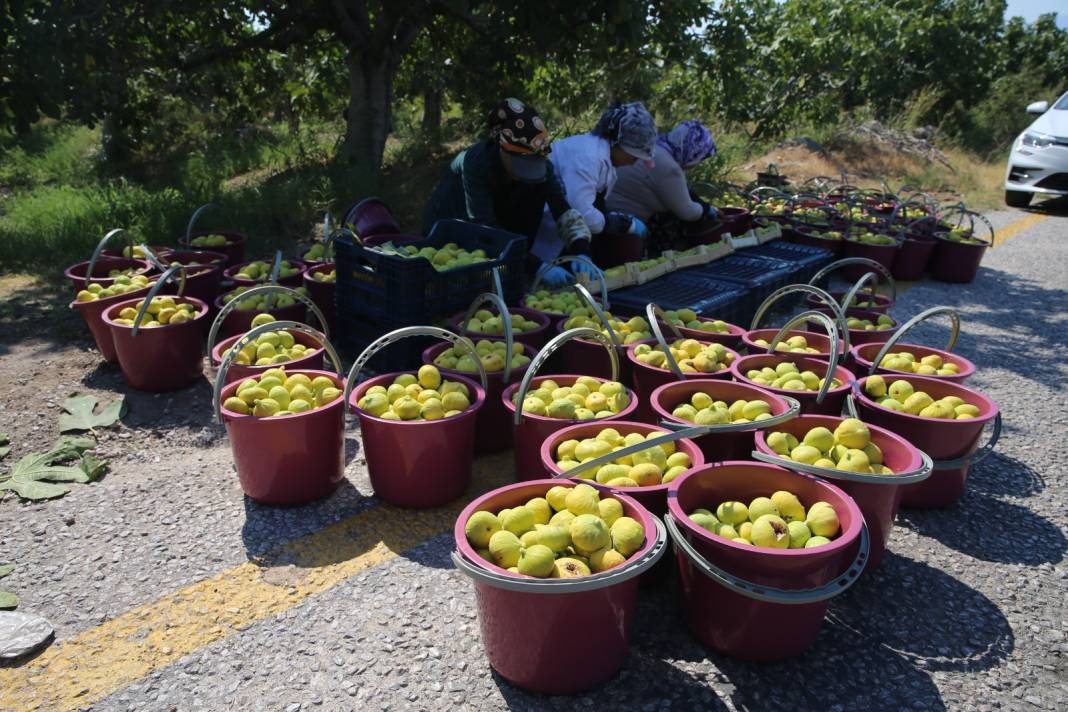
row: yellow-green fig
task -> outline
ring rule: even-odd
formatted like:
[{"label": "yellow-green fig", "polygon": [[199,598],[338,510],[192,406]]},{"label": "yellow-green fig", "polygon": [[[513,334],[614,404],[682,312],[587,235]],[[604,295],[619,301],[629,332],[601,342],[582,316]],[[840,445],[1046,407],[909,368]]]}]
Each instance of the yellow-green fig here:
[{"label": "yellow-green fig", "polygon": [[566,527],[555,524],[550,524],[546,525],[537,525],[534,533],[536,537],[535,543],[545,546],[557,553],[563,553],[571,543],[569,529]]},{"label": "yellow-green fig", "polygon": [[579,559],[570,557],[563,557],[556,560],[550,578],[576,578],[590,575],[591,571],[588,565]]},{"label": "yellow-green fig", "polygon": [[814,548],[825,545],[830,543],[830,539],[826,537],[822,536],[813,536],[806,541],[804,548]]},{"label": "yellow-green fig", "polygon": [[815,427],[808,431],[803,440],[803,444],[811,446],[821,452],[826,452],[835,445],[835,436],[827,427]]},{"label": "yellow-green fig", "polygon": [[606,547],[590,553],[589,559],[591,571],[598,573],[605,571],[625,563],[626,559],[621,553],[610,548]]},{"label": "yellow-green fig", "polygon": [[511,532],[506,530],[500,530],[490,537],[488,548],[495,563],[502,568],[508,568],[514,566],[518,563],[521,549],[521,544],[519,538]]},{"label": "yellow-green fig", "polygon": [[559,512],[566,509],[566,497],[571,488],[559,486],[551,487],[546,494],[546,499],[554,511]]},{"label": "yellow-green fig", "polygon": [[485,510],[473,513],[465,525],[465,533],[470,543],[477,548],[483,548],[487,547],[491,536],[502,528],[496,515]]},{"label": "yellow-green fig", "polygon": [[590,514],[599,515],[599,492],[594,488],[585,484],[578,484],[568,493],[565,499],[565,503],[566,509],[576,516],[584,514]]},{"label": "yellow-green fig", "polygon": [[610,531],[613,548],[625,556],[629,556],[641,548],[644,541],[644,530],[641,524],[631,517],[621,516],[612,525]]},{"label": "yellow-green fig", "polygon": [[771,495],[770,500],[775,506],[779,516],[789,523],[796,520],[804,521],[805,517],[805,510],[797,496],[790,492],[786,491],[776,491]]},{"label": "yellow-green fig", "polygon": [[771,499],[766,497],[757,497],[751,501],[748,507],[749,513],[749,521],[754,523],[761,517],[769,514],[778,516],[780,514],[777,508]]},{"label": "yellow-green fig", "polygon": [[571,525],[569,530],[572,542],[576,549],[582,552],[588,553],[596,551],[609,545],[611,541],[610,531],[606,524],[598,515],[590,514],[582,514],[577,516]]},{"label": "yellow-green fig", "polygon": [[547,500],[543,498],[537,497],[528,501],[525,506],[532,512],[535,524],[547,524],[552,516],[552,511]]},{"label": "yellow-green fig", "polygon": [[533,545],[522,549],[517,565],[519,573],[530,576],[539,577],[548,577],[554,570],[555,555],[548,547],[538,544]]},{"label": "yellow-green fig", "polygon": [[716,531],[716,534],[721,537],[728,539],[738,538],[740,535],[734,526],[727,524],[720,524]]},{"label": "yellow-green fig", "polygon": [[518,536],[533,529],[535,522],[533,512],[523,504],[498,515],[502,528]]},{"label": "yellow-green fig", "polygon": [[757,546],[767,548],[784,549],[790,546],[790,535],[787,523],[777,515],[764,516],[753,524],[751,536],[752,542]]},{"label": "yellow-green fig", "polygon": [[867,446],[870,441],[870,432],[867,426],[861,420],[854,418],[847,418],[838,425],[834,432],[834,438],[837,443],[851,449],[860,450]]},{"label": "yellow-green fig", "polygon": [[531,530],[524,533],[520,536],[521,547],[529,547],[538,543],[538,534],[536,530]]},{"label": "yellow-green fig", "polygon": [[566,529],[569,529],[572,522],[575,518],[575,515],[565,509],[556,513],[550,520],[549,525],[560,526]]},{"label": "yellow-green fig", "polygon": [[865,384],[865,390],[866,394],[873,398],[878,399],[886,397],[887,393],[887,385],[884,378],[880,375],[869,376]]},{"label": "yellow-green fig", "polygon": [[832,506],[825,502],[820,502],[815,504],[810,508],[805,522],[813,535],[831,538],[838,533],[840,526],[839,518]]},{"label": "yellow-green fig", "polygon": [[735,501],[729,501],[720,504],[716,510],[716,518],[721,522],[725,524],[732,525],[739,524],[749,518],[748,508],[744,503]]},{"label": "yellow-green fig", "polygon": [[698,526],[710,532],[715,533],[718,528],[720,523],[716,517],[708,512],[696,511],[690,515],[690,519]]},{"label": "yellow-green fig", "polygon": [[804,521],[794,520],[787,523],[789,538],[789,548],[794,549],[803,548],[807,542],[811,537],[811,533]]},{"label": "yellow-green fig", "polygon": [[607,498],[599,501],[598,505],[600,517],[604,520],[606,524],[610,527],[623,515],[623,508],[619,500],[612,498]]}]

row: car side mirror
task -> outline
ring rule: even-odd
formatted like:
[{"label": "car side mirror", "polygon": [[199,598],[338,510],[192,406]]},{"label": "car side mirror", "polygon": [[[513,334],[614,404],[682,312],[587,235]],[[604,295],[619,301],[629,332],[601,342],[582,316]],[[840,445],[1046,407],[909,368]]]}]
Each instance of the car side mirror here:
[{"label": "car side mirror", "polygon": [[1026,112],[1030,114],[1036,114],[1040,115],[1045,113],[1049,110],[1049,105],[1048,101],[1040,101],[1029,104],[1026,109]]}]

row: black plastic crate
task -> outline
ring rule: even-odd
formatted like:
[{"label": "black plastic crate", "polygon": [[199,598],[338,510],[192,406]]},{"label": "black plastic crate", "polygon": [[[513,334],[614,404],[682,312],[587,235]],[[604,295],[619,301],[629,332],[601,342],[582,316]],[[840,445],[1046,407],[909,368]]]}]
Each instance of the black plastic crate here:
[{"label": "black plastic crate", "polygon": [[352,317],[362,317],[373,323],[392,323],[410,325],[433,323],[434,319],[466,309],[480,293],[493,290],[492,269],[498,266],[507,303],[517,303],[523,291],[526,239],[519,235],[459,220],[443,220],[435,224],[429,236],[422,240],[406,243],[417,248],[455,243],[467,250],[483,249],[491,260],[443,272],[437,272],[425,258],[406,258],[385,254],[353,242],[348,237],[336,240],[337,296],[339,315],[343,312]]},{"label": "black plastic crate", "polygon": [[736,305],[736,320],[732,322],[747,329],[757,308],[767,296],[777,289],[790,283],[791,268],[788,262],[774,258],[750,256],[736,253],[719,260],[679,273],[691,275],[691,279],[709,279],[736,283],[746,290],[746,297]]},{"label": "black plastic crate", "polygon": [[[360,380],[375,375],[396,371],[417,369],[422,364],[421,353],[427,346],[442,342],[432,337],[417,336],[404,339],[390,345],[375,354],[361,372]],[[385,334],[408,325],[404,324],[383,324],[368,322],[359,318],[339,313],[337,336],[338,346],[350,362],[355,360],[365,348]]]},{"label": "black plastic crate", "polygon": [[721,319],[735,324],[739,314],[739,308],[747,299],[747,290],[736,283],[716,280],[703,277],[695,277],[685,271],[677,271],[642,285],[613,291],[610,298],[612,310],[621,314],[636,314],[644,316],[646,305],[651,302],[665,310],[691,309],[701,316]]},{"label": "black plastic crate", "polygon": [[803,282],[807,283],[816,273],[821,268],[830,263],[834,256],[832,251],[823,248],[802,244],[798,244],[781,240],[776,240],[765,244],[743,249],[737,253],[742,255],[780,260],[790,263],[793,267],[790,278],[793,283]]}]

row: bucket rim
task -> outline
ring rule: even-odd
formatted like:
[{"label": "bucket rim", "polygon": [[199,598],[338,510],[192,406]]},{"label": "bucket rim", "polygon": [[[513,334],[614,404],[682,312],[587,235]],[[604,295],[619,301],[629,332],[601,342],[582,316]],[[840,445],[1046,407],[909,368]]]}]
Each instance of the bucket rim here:
[{"label": "bucket rim", "polygon": [[409,427],[428,427],[448,423],[452,423],[464,418],[476,416],[485,403],[486,393],[480,384],[463,375],[453,376],[454,380],[462,381],[476,397],[470,402],[470,406],[458,415],[436,420],[417,420],[405,421],[385,419],[372,415],[356,405],[362,394],[375,385],[379,385],[387,379],[392,379],[404,374],[417,375],[418,369],[386,373],[369,378],[354,386],[350,394],[348,405],[349,410],[359,418],[365,418],[377,423],[396,426],[401,425]]},{"label": "bucket rim", "polygon": [[[621,341],[618,345],[614,345],[619,352],[623,352],[632,345],[643,343],[656,343],[655,336],[648,339],[643,339],[625,344]],[[573,340],[584,345],[597,346],[599,349],[604,347],[593,340],[578,337]],[[556,331],[560,334],[570,330],[566,326],[566,319],[562,319],[556,326]],[[566,317],[569,315],[560,315]]]},{"label": "bucket rim", "polygon": [[[446,342],[441,342],[429,346],[422,351],[421,357],[425,365],[434,365],[443,374],[462,377],[471,375],[456,370],[443,367],[433,363],[433,359],[447,348],[452,348],[453,344]],[[523,345],[523,353],[532,360],[538,351],[528,344],[517,341],[513,343]],[[511,369],[511,376],[522,375],[530,367],[531,362],[520,367]],[[503,379],[503,369],[499,371],[486,371],[487,379],[491,379],[494,375]]]},{"label": "bucket rim", "polygon": [[[749,353],[745,356],[766,355],[774,355],[768,353],[766,347],[762,347],[755,343],[755,338],[762,338],[766,333],[768,342],[782,329],[776,327],[763,327],[756,329],[745,330],[741,337]],[[797,335],[803,336],[807,339],[814,336],[827,342],[828,348],[830,344],[830,336],[826,333],[815,332],[805,329],[791,329],[784,335],[784,339]],[[829,351],[821,351],[815,353],[795,354],[799,356],[805,356],[830,359],[833,354]],[[778,353],[790,353],[788,352],[774,352]],[[839,344],[839,351],[842,345]]]},{"label": "bucket rim", "polygon": [[[649,404],[661,419],[689,426],[694,425],[675,417],[665,406],[660,404],[660,398],[665,396],[670,391],[698,385],[703,387],[702,392],[711,395],[708,390],[714,390],[726,384],[730,386],[754,392],[753,394],[771,405],[773,416],[780,415],[790,410],[791,405],[783,395],[773,392],[753,383],[733,380],[711,379],[690,379],[683,381],[676,381],[664,384],[653,390],[649,398]],[[754,429],[760,429],[759,421],[753,421]]]},{"label": "bucket rim", "polygon": [[[191,303],[198,308],[195,316],[187,322],[176,324],[167,324],[154,327],[147,331],[139,330],[139,333],[163,333],[170,327],[180,327],[197,322],[208,316],[209,308],[207,303],[195,297],[174,295],[160,295],[169,296],[177,303]],[[101,319],[111,328],[118,330],[133,330],[132,326],[116,323],[110,313],[125,307],[135,305],[142,300],[142,297],[135,297],[106,307],[101,313]]]},{"label": "bucket rim", "polygon": [[[67,307],[69,308],[81,311],[92,305],[104,312],[119,301],[127,301],[133,299],[138,300],[147,294],[151,289],[151,284],[144,287],[124,293],[114,295],[100,299],[85,301],[72,300]],[[109,300],[117,300],[112,302]]]},{"label": "bucket rim", "polygon": [[[213,348],[210,355],[212,367],[217,367],[222,364],[223,352],[232,346],[238,340],[243,337],[245,332],[242,332],[225,338],[217,342]],[[310,351],[306,351],[305,355],[298,359],[283,363],[258,366],[253,364],[241,365],[244,369],[263,369],[265,370],[302,362],[306,359],[313,358],[321,353],[325,351],[325,347],[321,341],[319,345]],[[296,337],[300,332],[295,332],[290,329],[283,329],[280,331],[287,331]]]},{"label": "bucket rim", "polygon": [[[260,280],[252,280],[236,277],[237,272],[242,268],[253,262],[259,261],[270,262],[269,260],[248,260],[228,267],[223,270],[223,275],[228,279],[239,285],[268,283],[268,277]],[[305,261],[295,258],[286,257],[282,261],[287,262],[296,267],[298,271],[297,275],[303,279],[303,275],[308,269],[308,265]],[[290,275],[287,279],[294,279],[294,275]]]},{"label": "bucket rim", "polygon": [[[902,350],[919,349],[932,352],[938,355],[945,361],[951,361],[962,367],[959,373],[947,375],[921,375],[890,368],[881,365],[877,366],[877,375],[894,374],[931,378],[941,382],[957,380],[974,375],[977,369],[974,363],[964,356],[940,348],[916,344],[898,342],[894,347]],[[878,352],[886,342],[868,342],[854,345],[850,350],[850,355],[857,364],[862,366],[869,371],[874,362],[862,353],[866,348]]]},{"label": "bucket rim", "polygon": [[[520,314],[537,321],[538,327],[529,331],[512,333],[518,335],[536,335],[548,330],[552,325],[553,320],[548,313],[526,307],[508,307],[509,314]],[[461,336],[474,339],[474,337],[503,339],[504,334],[483,334],[476,332],[460,331],[460,324],[466,315],[466,311],[456,313],[448,318],[448,324]],[[498,313],[497,308],[487,308],[489,312]]]},{"label": "bucket rim", "polygon": [[[697,320],[705,323],[717,321],[721,321],[727,325],[729,329],[727,333],[717,332],[704,332],[698,329],[694,329],[683,326],[674,326],[683,337],[700,340],[702,336],[706,337],[712,335],[720,337],[738,338],[742,338],[746,332],[745,328],[724,320],[698,315]],[[668,322],[663,322],[666,327]]]},{"label": "bucket rim", "polygon": [[[877,306],[884,307],[888,307],[893,306],[896,302],[888,296],[877,293],[874,295]],[[832,290],[828,289],[827,293],[840,302],[842,298],[847,295],[848,290]],[[806,300],[809,305],[817,307],[823,303],[810,294]],[[872,295],[866,292],[857,294],[858,299],[863,295],[869,302]],[[866,309],[871,311],[871,308],[861,307],[847,307],[850,309]]]},{"label": "bucket rim", "polygon": [[[469,565],[501,581],[525,583],[529,585],[533,582],[557,582],[549,585],[559,593],[575,592],[573,582],[595,582],[587,590],[603,588],[639,574],[656,563],[666,548],[666,534],[658,518],[632,496],[619,492],[609,492],[610,497],[617,499],[639,518],[646,534],[642,547],[628,558],[622,565],[606,571],[574,579],[544,579],[511,572],[485,560],[481,560],[466,537],[465,525],[470,516],[479,511],[490,511],[485,504],[493,498],[511,490],[544,487],[541,497],[551,488],[556,486],[573,487],[580,483],[565,479],[548,478],[516,482],[496,488],[477,497],[465,506],[454,522],[453,531],[455,549]],[[643,568],[632,572],[624,578],[614,579],[611,574],[631,567],[642,562]],[[653,528],[657,533],[657,537],[651,537],[648,533]],[[568,583],[572,584],[569,591]]]},{"label": "bucket rim", "polygon": [[[911,455],[910,463],[905,472],[916,472],[911,476],[904,477],[897,473],[890,475],[866,474],[835,470],[833,474],[821,470],[817,475],[810,471],[805,471],[806,476],[814,476],[820,479],[828,478],[849,481],[855,481],[889,486],[904,485],[924,480],[931,475],[930,471],[923,472],[930,458],[904,437],[886,428],[863,421],[869,430],[890,441]],[[841,422],[849,418],[845,416],[840,416],[816,414],[804,414],[791,421],[802,424],[806,421],[813,423],[817,422],[827,428],[827,421]],[[759,453],[779,458],[782,458],[767,445],[767,432],[758,430],[755,439],[756,449]],[[785,462],[776,466],[796,472],[802,472]]]},{"label": "bucket rim", "polygon": [[[742,373],[742,365],[748,359],[753,360],[767,358],[780,359],[780,361],[790,361],[796,364],[800,369],[802,365],[811,365],[822,366],[825,377],[831,366],[830,362],[815,356],[806,356],[775,353],[765,354],[750,354],[735,360],[730,367],[735,380],[741,382],[753,385],[777,395],[787,395],[794,398],[816,398],[819,391],[792,391],[754,383]],[[842,383],[837,387],[832,387],[827,389],[827,396],[840,394],[848,392],[855,381],[855,375],[843,366],[835,366],[834,376]]]},{"label": "bucket rim", "polygon": [[[141,269],[133,274],[138,275],[146,275],[156,268],[146,260],[134,258],[104,256],[97,260],[93,268],[106,267],[117,262],[125,263],[126,268],[141,265]],[[69,279],[86,281],[88,283],[97,283],[114,280],[114,277],[104,276],[93,277],[76,273],[77,268],[87,271],[90,261],[86,260],[69,265],[64,271],[64,275]]]},{"label": "bucket rim", "polygon": [[161,259],[177,256],[182,257],[187,257],[191,255],[210,255],[211,259],[210,266],[215,266],[221,269],[225,266],[227,258],[225,254],[209,250],[186,247],[180,247],[178,248],[170,248],[164,253],[160,255]]},{"label": "bucket rim", "polygon": [[[214,230],[194,230],[187,235],[191,239],[198,237],[210,235],[221,235],[225,237],[229,245],[244,244],[248,239],[247,234],[235,229],[218,229]],[[178,239],[178,245],[191,246],[190,242],[185,241],[187,236],[183,234]]]},{"label": "bucket rim", "polygon": [[838,486],[821,478],[772,464],[749,460],[728,460],[715,463],[710,463],[682,474],[670,483],[667,498],[668,512],[687,531],[730,551],[742,551],[767,557],[766,561],[785,560],[813,555],[811,551],[803,549],[775,549],[737,543],[714,534],[694,524],[678,502],[679,490],[689,479],[731,468],[749,468],[804,478],[830,490],[845,503],[850,513],[850,526],[828,544],[821,547],[821,554],[836,553],[848,546],[859,534],[864,520],[862,512],[854,499]]},{"label": "bucket rim", "polygon": [[[670,483],[648,486],[626,487],[611,487],[592,478],[568,477],[566,471],[560,470],[551,456],[552,450],[565,439],[570,439],[576,431],[594,427],[601,424],[595,421],[582,421],[552,433],[543,440],[539,452],[543,467],[560,476],[552,478],[559,481],[566,480],[576,484],[585,483],[605,492],[628,494],[633,492],[666,494]],[[622,426],[631,432],[646,430],[645,436],[651,433],[665,435],[676,432],[666,427],[637,421],[614,420],[604,421],[603,428],[617,429]],[[705,461],[703,452],[692,438],[681,438],[675,441],[676,445],[684,448],[691,461],[691,466],[678,476],[704,465]]]},{"label": "bucket rim", "polygon": [[[623,420],[631,415],[637,410],[638,398],[634,390],[621,381],[615,381],[622,385],[630,399],[627,407],[610,418],[594,419],[595,422],[613,422],[619,420]],[[551,374],[534,376],[531,382],[532,387],[545,380],[551,380],[570,379],[569,386],[582,377],[592,378],[602,383],[612,382],[611,380],[594,376],[589,376],[570,374]],[[577,424],[592,422],[579,420],[566,420],[528,413],[524,413],[523,418],[530,421],[549,424],[562,424],[561,427]],[[515,394],[521,384],[520,380],[506,386],[501,395],[502,400],[506,408],[514,415],[517,406],[511,401],[511,396]]]},{"label": "bucket rim", "polygon": [[[223,422],[227,424],[232,421],[240,421],[252,419],[276,422],[282,422],[301,417],[312,415],[321,414],[338,408],[343,400],[342,394],[328,404],[303,412],[280,416],[271,416],[267,418],[261,418],[250,414],[242,414],[228,409],[223,405],[226,399],[233,395],[238,387],[244,379],[237,379],[223,386],[219,398],[219,408],[223,418]],[[336,387],[343,392],[345,378],[339,378],[337,373],[324,370],[312,369],[295,369],[291,374],[287,370],[287,375],[303,374],[313,379],[319,376],[327,376],[334,382]],[[285,364],[276,364],[276,368]]]},{"label": "bucket rim", "polygon": [[302,274],[302,277],[305,282],[313,282],[316,284],[329,284],[331,283],[318,282],[311,277],[312,274],[328,272],[333,270],[336,271],[336,262],[332,261],[304,262],[307,266],[305,270]]},{"label": "bucket rim", "polygon": [[914,381],[944,388],[957,389],[980,401],[982,405],[979,416],[963,420],[931,418],[894,410],[880,405],[870,398],[864,390],[864,385],[871,376],[864,376],[853,383],[854,394],[864,406],[876,409],[880,413],[886,412],[895,414],[905,421],[929,426],[933,424],[967,427],[968,424],[986,423],[998,416],[1000,411],[996,402],[984,394],[963,384],[943,378],[933,378],[925,376],[902,374],[897,380],[906,380],[915,386]]},{"label": "bucket rim", "polygon": [[[626,355],[628,359],[634,366],[657,374],[661,373],[668,374],[673,378],[677,378],[670,368],[655,367],[640,361],[635,354],[636,347],[649,343],[643,340],[626,345]],[[682,372],[685,380],[714,378],[716,376],[730,375],[730,364],[723,369],[710,373],[697,372],[693,373]],[[682,340],[692,339],[706,346],[716,344],[723,347],[733,358],[730,363],[737,361],[742,356],[737,351],[719,342],[712,341],[704,342],[697,338],[685,336]],[[659,344],[654,341],[655,346],[659,346]]]}]

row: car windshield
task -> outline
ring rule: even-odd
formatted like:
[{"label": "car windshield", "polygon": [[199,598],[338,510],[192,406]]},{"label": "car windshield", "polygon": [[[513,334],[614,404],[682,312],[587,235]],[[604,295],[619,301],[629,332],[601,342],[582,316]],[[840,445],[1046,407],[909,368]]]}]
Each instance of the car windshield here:
[{"label": "car windshield", "polygon": [[1068,94],[1066,94],[1054,105],[1053,109],[1058,110],[1068,110]]}]

